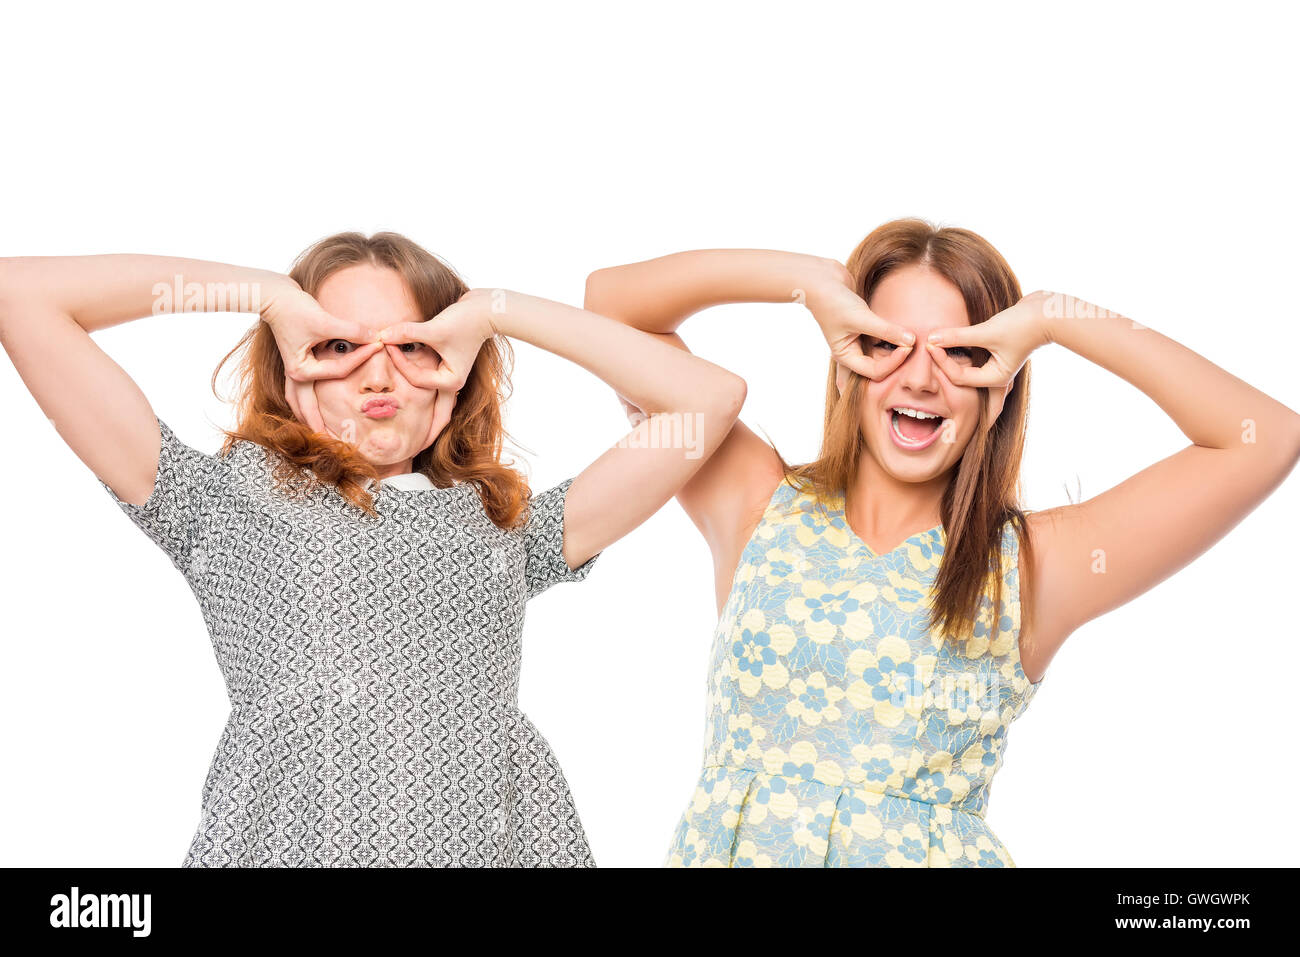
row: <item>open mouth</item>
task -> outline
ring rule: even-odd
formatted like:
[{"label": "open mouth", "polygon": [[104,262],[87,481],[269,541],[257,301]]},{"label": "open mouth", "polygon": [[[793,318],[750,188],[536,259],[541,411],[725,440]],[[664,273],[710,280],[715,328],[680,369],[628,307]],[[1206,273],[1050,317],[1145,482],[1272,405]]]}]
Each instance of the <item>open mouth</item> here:
[{"label": "open mouth", "polygon": [[946,419],[939,414],[910,407],[901,406],[890,409],[890,429],[895,442],[902,448],[914,450],[926,448],[937,438]]}]

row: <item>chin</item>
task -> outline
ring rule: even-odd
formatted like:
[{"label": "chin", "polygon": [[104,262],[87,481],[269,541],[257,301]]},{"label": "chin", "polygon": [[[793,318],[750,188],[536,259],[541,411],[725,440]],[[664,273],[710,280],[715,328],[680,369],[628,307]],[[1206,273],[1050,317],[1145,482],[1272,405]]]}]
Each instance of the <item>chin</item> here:
[{"label": "chin", "polygon": [[869,452],[884,471],[899,481],[917,484],[927,482],[951,470],[961,459],[960,453],[954,461],[949,461],[950,446],[943,445],[941,439],[922,451],[909,453],[897,447],[889,435],[881,435],[876,441],[881,444],[870,442],[865,443]]}]

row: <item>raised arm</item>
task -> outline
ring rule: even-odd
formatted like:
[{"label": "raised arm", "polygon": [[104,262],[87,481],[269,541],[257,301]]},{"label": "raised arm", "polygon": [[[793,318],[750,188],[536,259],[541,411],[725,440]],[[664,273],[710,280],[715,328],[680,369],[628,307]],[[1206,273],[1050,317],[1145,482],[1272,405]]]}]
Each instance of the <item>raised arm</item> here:
[{"label": "raised arm", "polygon": [[573,570],[654,514],[717,448],[739,413],[746,394],[745,382],[734,374],[599,314],[509,290],[473,290],[429,322],[399,324],[381,332],[384,343],[422,341],[432,346],[442,359],[439,371],[421,374],[396,354],[394,360],[424,387],[459,389],[482,340],[497,333],[524,341],[577,363],[638,404],[650,416],[577,476],[566,494],[564,516],[564,560]]},{"label": "raised arm", "polygon": [[492,311],[492,324],[497,332],[523,340],[575,362],[636,404],[648,417],[579,474],[569,490],[565,512],[565,560],[574,568],[654,515],[709,459],[734,425],[747,393],[744,380],[720,367],[602,315],[544,299],[507,293]]},{"label": "raised arm", "polygon": [[[848,270],[835,260],[794,253],[769,250],[721,249],[682,252],[647,261],[593,271],[587,282],[585,307],[661,338],[681,350],[687,348],[675,331],[686,318],[705,308],[725,303],[760,302],[798,303],[807,307],[819,324],[837,360],[866,374],[884,375],[905,358],[908,349],[900,348],[892,358],[874,362],[863,355],[858,334],[865,328],[899,343],[906,337],[904,331],[876,319],[852,290]],[[676,494],[680,503],[709,544],[714,558],[717,603],[720,610],[730,589],[730,581],[744,547],[783,473],[773,447],[738,420],[717,451]]]},{"label": "raised arm", "polygon": [[1287,478],[1300,456],[1300,414],[1161,333],[1084,301],[1054,293],[1038,292],[982,324],[939,331],[940,344],[988,347],[994,359],[979,368],[960,368],[932,350],[947,375],[960,385],[1003,385],[1015,373],[1030,349],[1046,343],[1059,344],[1129,382],[1161,406],[1193,444],[1148,467],[1113,488],[1083,502],[1030,514],[1035,560],[1028,572],[1035,595],[1033,620],[1023,624],[1022,664],[1029,679],[1038,680],[1063,642],[1077,627],[1141,595],[1195,559],[1225,535]]},{"label": "raised arm", "polygon": [[[125,502],[142,505],[148,500],[154,486],[161,442],[156,416],[144,394],[126,372],[93,341],[92,332],[151,314],[218,311],[259,313],[269,319],[310,299],[288,276],[272,272],[198,260],[144,255],[114,254],[78,257],[35,257],[0,259],[0,342],[41,409],[77,456]],[[357,329],[323,314],[316,319],[334,335],[357,339]],[[370,353],[358,350],[347,362],[361,361]]]}]

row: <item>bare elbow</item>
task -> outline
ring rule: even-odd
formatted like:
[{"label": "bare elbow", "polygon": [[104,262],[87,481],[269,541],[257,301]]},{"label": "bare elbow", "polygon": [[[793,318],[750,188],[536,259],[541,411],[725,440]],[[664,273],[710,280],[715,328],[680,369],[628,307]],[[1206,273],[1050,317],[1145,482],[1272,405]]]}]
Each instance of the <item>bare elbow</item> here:
[{"label": "bare elbow", "polygon": [[739,375],[734,375],[736,396],[735,401],[737,414],[743,406],[747,398],[747,381]]},{"label": "bare elbow", "polygon": [[608,284],[608,276],[609,270],[605,268],[596,270],[588,275],[585,286],[584,295],[584,308],[591,312],[603,313],[601,308]]},{"label": "bare elbow", "polygon": [[739,416],[747,397],[747,382],[743,377],[728,372],[726,383],[719,391],[723,413],[730,419],[734,420]]}]

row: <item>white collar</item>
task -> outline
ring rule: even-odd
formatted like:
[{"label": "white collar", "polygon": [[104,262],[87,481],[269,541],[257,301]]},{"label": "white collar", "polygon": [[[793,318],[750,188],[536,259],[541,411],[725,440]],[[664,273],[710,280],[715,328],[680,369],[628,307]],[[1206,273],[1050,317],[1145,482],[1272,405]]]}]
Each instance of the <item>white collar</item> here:
[{"label": "white collar", "polygon": [[[381,479],[381,486],[386,488],[390,487],[401,490],[422,490],[436,488],[425,473],[409,472]],[[373,480],[367,480],[366,489],[369,490],[373,484]]]}]

